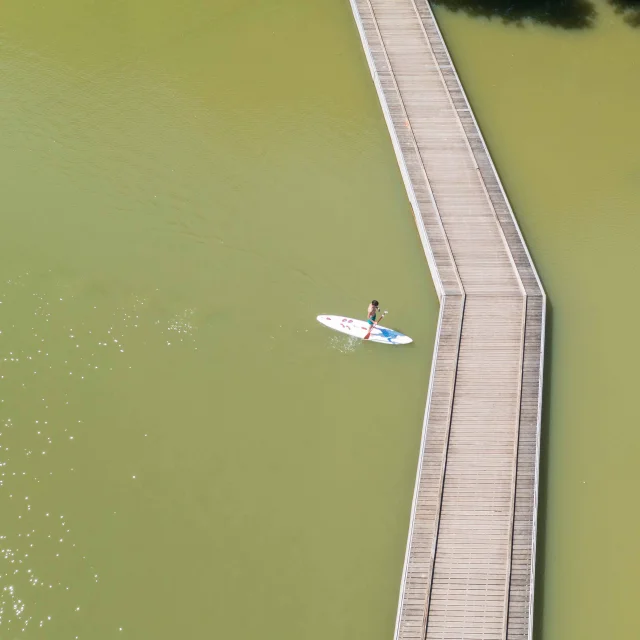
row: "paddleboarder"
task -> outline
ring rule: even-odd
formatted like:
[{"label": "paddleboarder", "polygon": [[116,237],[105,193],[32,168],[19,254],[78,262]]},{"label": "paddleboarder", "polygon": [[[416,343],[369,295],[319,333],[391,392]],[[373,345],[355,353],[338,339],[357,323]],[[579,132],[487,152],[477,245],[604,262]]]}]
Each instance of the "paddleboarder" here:
[{"label": "paddleboarder", "polygon": [[369,325],[373,325],[375,323],[379,309],[379,302],[374,299],[371,303],[368,308],[368,313],[367,322]]}]

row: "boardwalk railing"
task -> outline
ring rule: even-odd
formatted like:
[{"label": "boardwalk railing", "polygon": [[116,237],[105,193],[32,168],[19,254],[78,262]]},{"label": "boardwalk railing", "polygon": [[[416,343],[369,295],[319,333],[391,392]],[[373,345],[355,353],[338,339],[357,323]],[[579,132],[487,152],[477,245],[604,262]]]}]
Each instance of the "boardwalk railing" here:
[{"label": "boardwalk railing", "polygon": [[441,305],[399,603],[395,637],[404,640],[483,638],[521,640],[532,636],[532,623],[545,311],[545,295],[506,196],[427,0],[351,0],[352,8]]}]

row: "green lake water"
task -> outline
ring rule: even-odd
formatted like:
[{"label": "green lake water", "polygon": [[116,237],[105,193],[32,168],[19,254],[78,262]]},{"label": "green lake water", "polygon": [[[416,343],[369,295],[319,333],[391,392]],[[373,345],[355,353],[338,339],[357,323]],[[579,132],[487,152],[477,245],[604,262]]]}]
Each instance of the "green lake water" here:
[{"label": "green lake water", "polygon": [[[348,4],[342,0],[232,2],[220,0],[31,3],[7,0],[0,24],[0,183],[2,198],[0,245],[0,639],[147,638],[384,639],[392,636],[437,313],[437,300]],[[633,277],[639,269],[640,129],[640,34],[605,4],[600,4],[592,28],[568,30],[531,23],[522,27],[438,9],[440,22],[550,298],[536,613],[538,639],[634,638],[640,634],[634,607],[638,588],[640,520],[635,509],[638,411],[635,401],[638,306]],[[362,315],[373,296],[391,311],[387,323],[413,336],[416,344],[401,350],[354,343],[316,324],[318,312]]]},{"label": "green lake water", "polygon": [[[0,243],[0,496],[2,515],[0,530],[0,639],[146,638],[305,639],[388,638],[393,629],[437,313],[437,300],[348,4],[343,2],[123,1],[108,4],[73,0],[41,4],[11,0],[3,5],[0,27],[0,153],[2,208]],[[362,316],[374,296],[389,310],[388,323],[414,337],[416,344],[402,350],[358,343],[322,327],[314,318],[322,312]]]}]

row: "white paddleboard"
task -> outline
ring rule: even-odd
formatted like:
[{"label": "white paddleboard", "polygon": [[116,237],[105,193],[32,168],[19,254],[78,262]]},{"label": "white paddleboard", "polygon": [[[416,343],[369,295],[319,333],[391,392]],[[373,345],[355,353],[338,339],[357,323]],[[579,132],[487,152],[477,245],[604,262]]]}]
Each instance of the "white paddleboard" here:
[{"label": "white paddleboard", "polygon": [[[371,326],[365,321],[349,318],[342,316],[320,315],[316,317],[319,322],[330,328],[343,333],[363,340]],[[399,332],[377,325],[373,329],[370,336],[367,341],[388,344],[408,344],[412,342],[411,338]]]}]

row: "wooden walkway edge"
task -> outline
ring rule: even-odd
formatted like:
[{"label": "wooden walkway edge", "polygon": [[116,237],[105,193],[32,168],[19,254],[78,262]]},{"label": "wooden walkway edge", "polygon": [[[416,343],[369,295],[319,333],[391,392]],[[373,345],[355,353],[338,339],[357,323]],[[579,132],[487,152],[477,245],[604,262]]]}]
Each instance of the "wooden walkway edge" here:
[{"label": "wooden walkway edge", "polygon": [[546,298],[535,268],[427,0],[350,0],[354,16],[441,304],[395,630],[395,640],[452,639],[519,640],[532,637],[543,358]]}]

